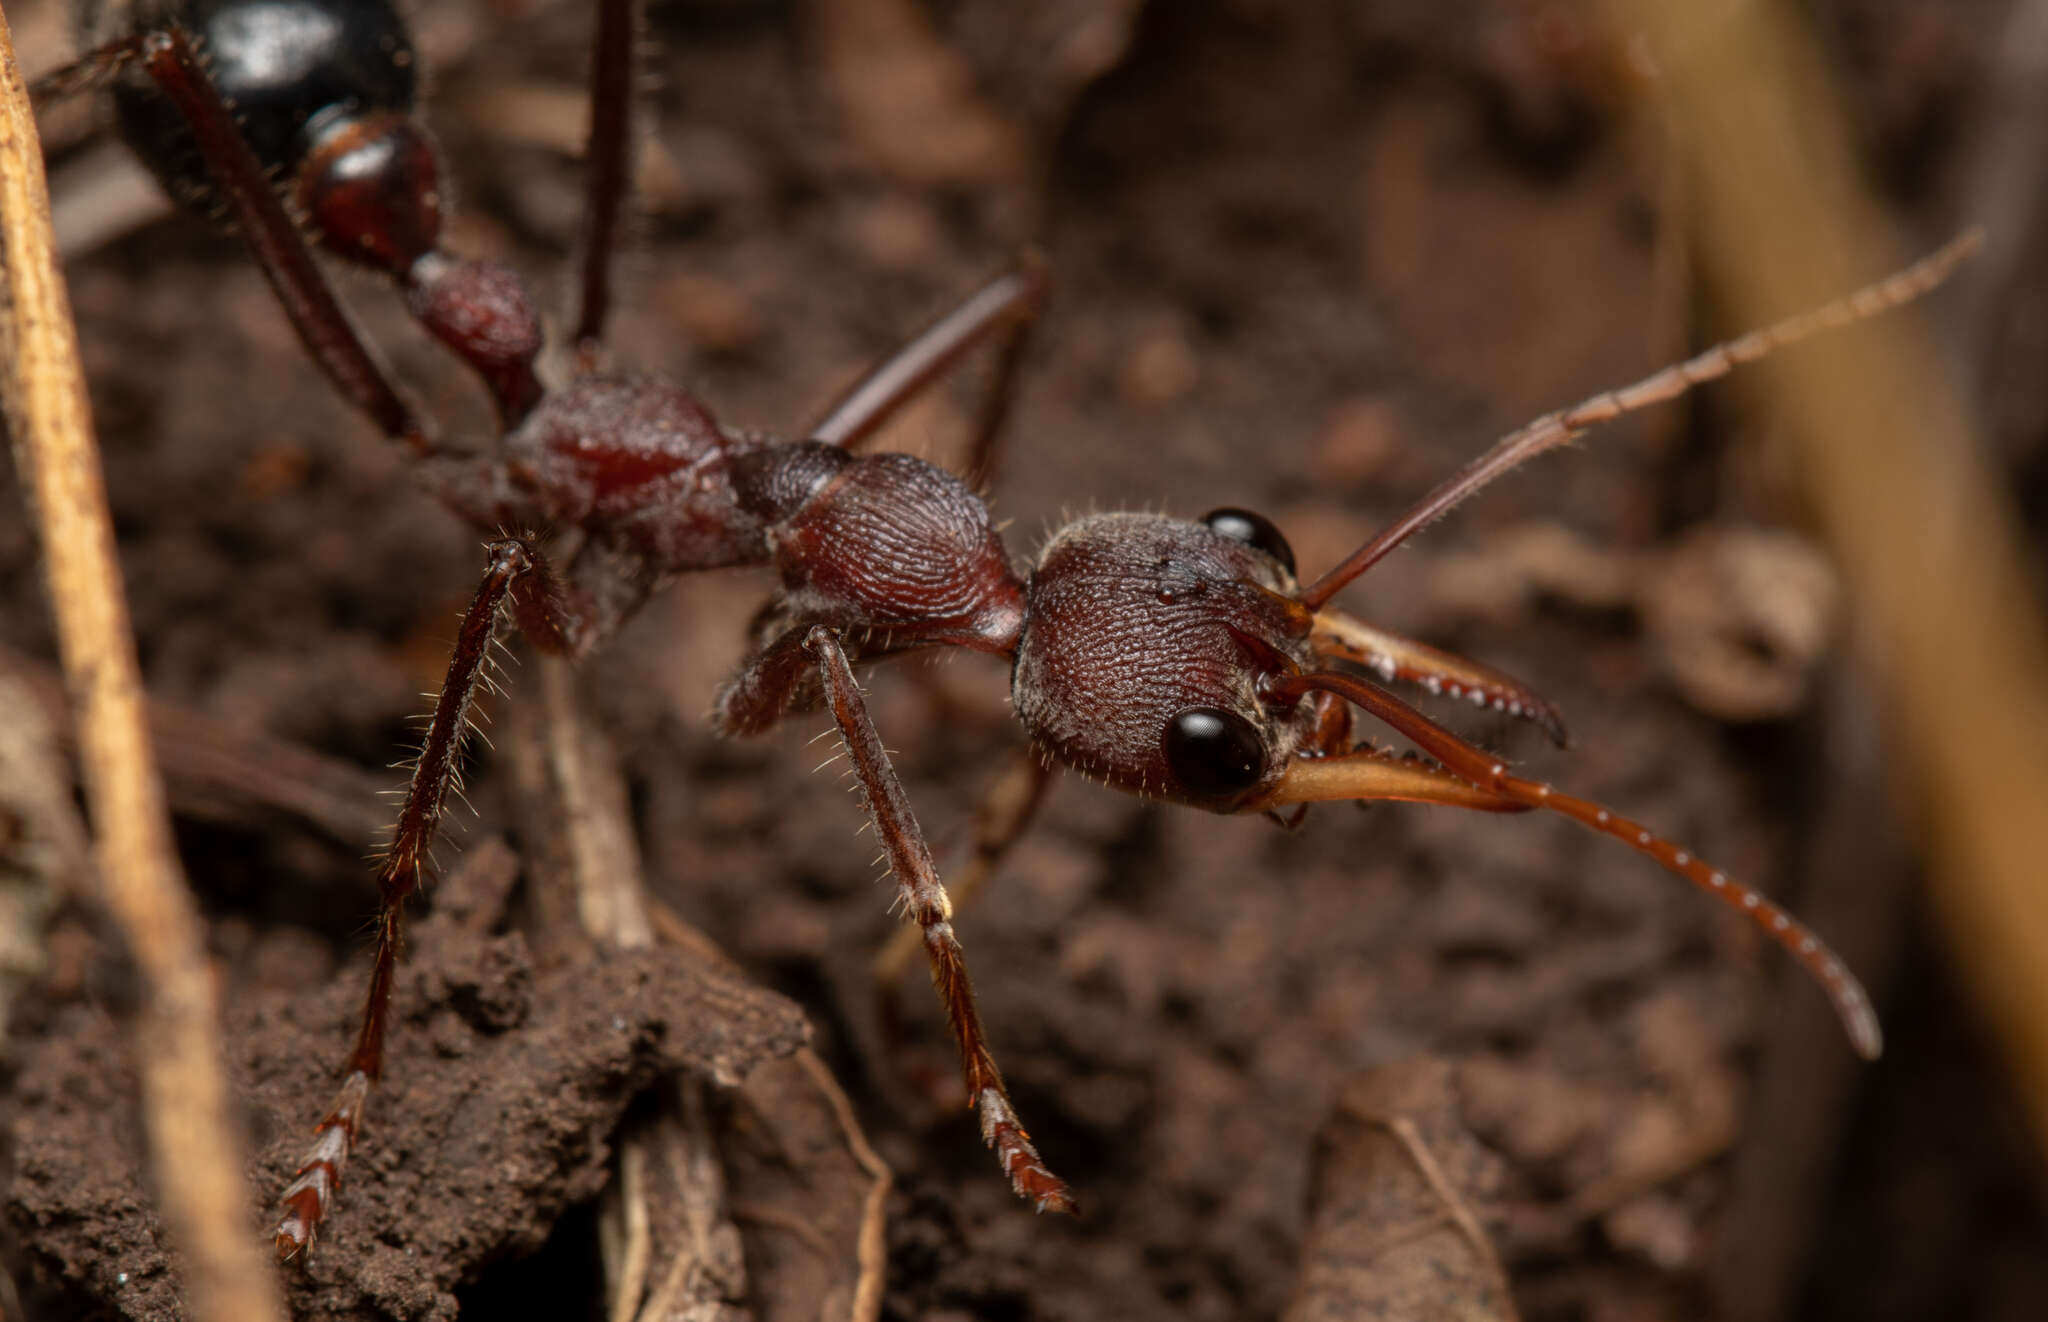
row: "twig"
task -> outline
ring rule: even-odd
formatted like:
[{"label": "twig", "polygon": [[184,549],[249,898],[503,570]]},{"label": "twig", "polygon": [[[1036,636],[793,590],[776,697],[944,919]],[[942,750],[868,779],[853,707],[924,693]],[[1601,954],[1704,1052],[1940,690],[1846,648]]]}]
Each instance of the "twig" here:
[{"label": "twig", "polygon": [[[726,1206],[723,1172],[710,1142],[700,1080],[683,1076],[664,1092],[662,1107],[637,1123],[630,1123],[618,1141],[621,1178],[608,1188],[601,1217],[608,1253],[610,1318],[652,1320],[684,1315],[726,1318],[743,1316],[727,1299],[744,1294],[744,1264]],[[585,719],[572,668],[563,659],[538,658],[540,763],[549,794],[559,809],[562,860],[576,896],[578,916],[587,936],[601,945],[643,949],[657,939],[647,914],[640,859],[616,757]],[[656,1200],[681,1216],[679,1225],[655,1216]]]},{"label": "twig", "polygon": [[[148,729],[174,813],[211,820],[243,823],[266,813],[286,813],[301,819],[352,850],[366,851],[383,840],[391,825],[382,797],[391,780],[294,742],[258,732],[240,730],[196,710],[153,699],[147,702]],[[72,715],[60,675],[42,664],[0,643],[0,675],[15,677],[41,700],[62,742],[75,744]]]},{"label": "twig", "polygon": [[1457,1318],[1472,1322],[1514,1322],[1518,1316],[1505,1267],[1469,1200],[1500,1183],[1500,1162],[1464,1127],[1457,1067],[1444,1059],[1421,1059],[1377,1068],[1347,1083],[1318,1135],[1310,1171],[1308,1210],[1295,1295],[1282,1316],[1289,1322],[1331,1322],[1339,1318]]},{"label": "twig", "polygon": [[805,1047],[794,1058],[835,1113],[848,1149],[872,1181],[865,1201],[855,1254],[859,1272],[848,1316],[850,1322],[874,1322],[880,1314],[886,1280],[886,1200],[893,1183],[893,1172],[868,1143],[845,1093],[814,1050]]},{"label": "twig", "polygon": [[7,674],[0,672],[0,1033],[6,1032],[17,993],[48,972],[47,929],[57,904],[89,890],[88,836],[71,791],[71,778],[37,698]]},{"label": "twig", "polygon": [[[805,1046],[793,1054],[792,1061],[826,1103],[839,1126],[848,1151],[870,1180],[854,1249],[858,1272],[846,1322],[874,1322],[880,1315],[886,1279],[886,1205],[894,1174],[868,1142],[848,1099],[831,1072],[814,1050]],[[649,920],[659,939],[706,960],[722,970],[737,974],[740,969],[722,949],[651,894],[645,901]]]},{"label": "twig", "polygon": [[645,948],[655,941],[643,905],[644,888],[639,857],[626,804],[626,789],[613,754],[598,746],[598,738],[582,715],[572,667],[564,660],[544,657],[537,660],[546,771],[559,807],[565,854],[578,900],[578,913],[587,934],[596,941],[626,948]]},{"label": "twig", "polygon": [[79,744],[108,908],[125,933],[145,984],[135,1035],[152,1163],[170,1233],[187,1256],[194,1318],[260,1322],[281,1317],[280,1299],[248,1225],[243,1159],[228,1123],[216,991],[203,951],[200,921],[172,850],[169,820],[145,725],[141,688],[68,304],[52,249],[40,148],[4,17],[0,17],[0,266],[6,316],[0,319],[0,388],[20,470],[30,483],[67,681],[79,716]]},{"label": "twig", "polygon": [[608,1197],[599,1225],[608,1281],[608,1316],[612,1322],[633,1322],[644,1296],[652,1251],[652,1236],[645,1188],[647,1163],[645,1145],[635,1140],[622,1142],[616,1158],[618,1177],[616,1194]]}]

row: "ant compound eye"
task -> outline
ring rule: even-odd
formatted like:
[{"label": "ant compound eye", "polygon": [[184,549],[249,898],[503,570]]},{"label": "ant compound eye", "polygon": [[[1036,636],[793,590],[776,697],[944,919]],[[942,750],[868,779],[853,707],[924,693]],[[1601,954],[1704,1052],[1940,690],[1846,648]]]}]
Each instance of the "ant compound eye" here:
[{"label": "ant compound eye", "polygon": [[1226,506],[1210,512],[1200,521],[1223,537],[1246,544],[1267,554],[1284,566],[1290,575],[1296,573],[1296,564],[1291,547],[1281,532],[1270,520],[1252,511]]},{"label": "ant compound eye", "polygon": [[1184,710],[1175,716],[1164,734],[1163,745],[1166,762],[1183,789],[1196,796],[1219,799],[1239,794],[1255,786],[1264,774],[1265,756],[1262,741],[1252,723],[1239,715],[1218,709],[1197,707]]}]

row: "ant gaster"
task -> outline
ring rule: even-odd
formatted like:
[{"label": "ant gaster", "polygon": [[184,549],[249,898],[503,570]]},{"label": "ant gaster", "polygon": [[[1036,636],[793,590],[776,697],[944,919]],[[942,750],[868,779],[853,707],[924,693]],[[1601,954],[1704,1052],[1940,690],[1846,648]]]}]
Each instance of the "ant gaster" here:
[{"label": "ant gaster", "polygon": [[[1815,935],[1779,907],[1694,855],[1605,807],[1520,776],[1381,687],[1397,679],[1535,721],[1562,744],[1562,724],[1544,701],[1502,673],[1370,627],[1329,605],[1338,591],[1410,536],[1501,475],[1601,423],[1665,400],[1805,336],[1880,313],[1932,290],[1977,245],[1974,234],[1857,293],[1527,424],[1452,476],[1344,561],[1303,586],[1285,537],[1259,514],[1223,508],[1196,522],[1133,512],[1092,515],[1061,527],[1022,573],[970,483],[912,456],[853,452],[892,412],[977,342],[997,340],[1001,363],[978,429],[972,477],[986,469],[1026,330],[1043,300],[1044,278],[1031,266],[994,280],[864,378],[795,443],[724,426],[678,385],[590,370],[606,313],[608,261],[625,192],[633,15],[630,0],[603,0],[598,21],[579,344],[585,370],[553,389],[538,382],[539,317],[522,281],[506,268],[440,251],[436,148],[411,113],[411,45],[386,6],[331,0],[190,0],[147,13],[202,33],[224,88],[213,90],[180,29],[164,26],[106,44],[51,82],[59,90],[137,63],[188,124],[204,168],[156,134],[141,147],[182,198],[225,198],[313,357],[363,414],[420,455],[423,480],[479,531],[554,528],[579,540],[560,578],[533,534],[495,535],[377,879],[382,901],[369,994],[341,1087],[292,1186],[274,1236],[283,1257],[304,1252],[327,1212],[380,1071],[405,900],[419,887],[500,612],[542,651],[580,656],[605,640],[661,584],[676,574],[737,565],[772,565],[782,577],[748,658],[718,696],[714,721],[723,734],[754,734],[822,698],[838,727],[909,917],[918,925],[982,1131],[1018,1195],[1042,1210],[1073,1210],[1068,1187],[1045,1166],[1010,1103],[976,1009],[947,893],[855,682],[853,664],[916,649],[953,645],[1011,658],[1013,706],[1038,757],[1134,793],[1222,813],[1272,813],[1322,800],[1399,799],[1501,813],[1548,809],[1618,839],[1752,918],[1820,981],[1859,1053],[1878,1055],[1880,1031],[1862,987]],[[391,275],[421,321],[484,379],[506,426],[497,450],[479,458],[445,451],[417,421],[334,298],[265,173],[275,172],[325,248]],[[281,92],[259,94],[238,71],[276,65],[248,45],[277,32],[289,15],[306,59]],[[1354,710],[1380,720],[1422,751],[1399,757],[1353,738]],[[248,109],[246,138],[222,104],[223,91]]]}]

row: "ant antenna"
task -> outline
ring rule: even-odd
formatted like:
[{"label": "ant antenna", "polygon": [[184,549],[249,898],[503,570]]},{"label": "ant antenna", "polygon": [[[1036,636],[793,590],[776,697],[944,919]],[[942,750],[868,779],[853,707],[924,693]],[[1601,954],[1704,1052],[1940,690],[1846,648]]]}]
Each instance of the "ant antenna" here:
[{"label": "ant antenna", "polygon": [[1448,774],[1434,775],[1428,767],[1405,767],[1390,775],[1386,763],[1371,750],[1296,764],[1311,771],[1291,785],[1282,780],[1271,803],[1350,798],[1399,798],[1493,811],[1544,810],[1559,813],[1629,846],[1749,918],[1805,968],[1829,998],[1855,1051],[1868,1060],[1882,1055],[1882,1032],[1866,991],[1842,961],[1814,932],[1777,904],[1673,842],[1597,802],[1560,792],[1549,784],[1512,775],[1503,761],[1457,737],[1380,687],[1356,676],[1319,670],[1278,680],[1271,687],[1277,697],[1298,697],[1314,689],[1334,693],[1392,727],[1441,764]]},{"label": "ant antenna", "polygon": [[1695,387],[1816,334],[1868,319],[1928,294],[1983,246],[1982,228],[1972,227],[1914,265],[1839,299],[1720,344],[1625,387],[1597,394],[1570,408],[1546,414],[1509,435],[1437,487],[1356,552],[1305,588],[1297,599],[1318,611],[1330,598],[1398,545],[1498,478],[1543,453],[1567,443],[1589,429],[1641,409],[1674,399]]}]

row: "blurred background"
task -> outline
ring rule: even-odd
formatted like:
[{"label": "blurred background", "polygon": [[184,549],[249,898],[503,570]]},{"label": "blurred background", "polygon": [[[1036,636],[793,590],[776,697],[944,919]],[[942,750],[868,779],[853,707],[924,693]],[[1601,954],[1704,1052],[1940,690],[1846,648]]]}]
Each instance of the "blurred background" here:
[{"label": "blurred background", "polygon": [[[2048,295],[2040,214],[2048,139],[2048,5],[2036,0],[1427,4],[1406,0],[667,0],[649,12],[638,214],[608,348],[617,366],[680,378],[727,422],[793,436],[853,375],[1034,244],[1057,277],[990,495],[1020,560],[1073,513],[1248,506],[1273,518],[1313,577],[1492,439],[1528,419],[1862,283],[1979,224],[1985,253],[1922,306],[1604,430],[1504,482],[1365,576],[1342,601],[1370,621],[1486,660],[1551,698],[1574,735],[1565,752],[1500,717],[1428,708],[1536,776],[1625,811],[1789,904],[1866,977],[1891,1037],[1879,1064],[1855,1061],[1820,996],[1774,946],[1640,857],[1569,824],[1400,806],[1319,808],[1298,831],[1141,803],[1068,777],[961,928],[996,1049],[1047,1162],[1077,1186],[1085,1218],[1056,1225],[1016,1207],[963,1115],[935,1112],[880,1055],[867,967],[893,926],[849,801],[806,745],[820,719],[744,744],[712,740],[702,718],[769,584],[761,574],[710,574],[661,595],[586,677],[625,774],[652,890],[764,983],[797,1000],[897,1184],[889,1205],[889,1318],[1370,1317],[1371,1277],[1402,1250],[1345,1240],[1342,1096],[1367,1074],[1441,1061],[1473,1180],[1458,1180],[1528,1319],[2015,1319],[2048,1316],[2048,866],[2042,865],[2041,544],[2048,531]],[[408,481],[403,458],[330,397],[234,241],[162,211],[85,101],[45,114],[54,190],[148,685],[215,735],[271,735],[376,777],[406,740],[481,565],[475,537]],[[445,0],[412,12],[458,200],[449,247],[513,260],[564,316],[578,219],[587,5]],[[203,791],[176,745],[163,750],[184,849],[233,997],[348,981],[370,898],[360,857],[382,809],[335,780],[329,813]],[[972,657],[877,669],[870,702],[946,869],[1020,742],[1001,666]],[[343,284],[411,392],[455,435],[491,443],[487,404],[378,287]],[[44,677],[55,653],[29,525],[0,519],[0,665]],[[60,922],[14,1032],[17,1054],[88,988],[97,937],[76,915]],[[543,1279],[573,1298],[591,1254],[572,1224],[529,1267],[494,1266],[464,1299],[490,1317]],[[904,413],[880,444],[949,461],[976,403],[974,368]],[[29,78],[72,53],[63,6],[30,0],[7,13]],[[488,754],[468,836],[520,832]],[[916,973],[899,989],[928,1050],[945,1045]]]}]

